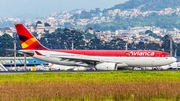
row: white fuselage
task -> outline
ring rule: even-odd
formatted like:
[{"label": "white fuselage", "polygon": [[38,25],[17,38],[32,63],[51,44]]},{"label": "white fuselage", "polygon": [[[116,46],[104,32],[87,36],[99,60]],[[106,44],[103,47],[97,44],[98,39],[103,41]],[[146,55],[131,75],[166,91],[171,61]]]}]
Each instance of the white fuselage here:
[{"label": "white fuselage", "polygon": [[[81,64],[80,62],[72,61],[74,59],[81,59],[97,60],[101,62],[105,62],[108,61],[116,63],[122,63],[122,62],[126,64],[126,66],[131,67],[148,67],[161,66],[170,64],[176,61],[176,58],[172,57],[127,57],[129,56],[125,57],[109,56],[89,56],[85,55],[75,54],[60,52],[51,52],[43,50],[39,50],[37,51],[44,55],[39,55],[35,54],[33,57],[41,60],[56,64],[64,65],[69,66],[88,66],[85,64]],[[68,58],[68,57],[72,57],[73,59],[68,59]],[[67,59],[63,59],[61,57],[67,58]]]}]

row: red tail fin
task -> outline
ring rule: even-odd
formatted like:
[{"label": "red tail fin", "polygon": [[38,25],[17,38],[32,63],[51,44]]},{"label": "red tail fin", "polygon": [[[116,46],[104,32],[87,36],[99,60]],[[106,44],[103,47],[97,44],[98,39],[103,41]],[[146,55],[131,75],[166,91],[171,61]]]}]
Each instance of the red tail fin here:
[{"label": "red tail fin", "polygon": [[48,50],[48,48],[44,47],[30,32],[23,26],[25,25],[19,24],[15,24],[16,29],[19,37],[22,48],[22,49],[27,50]]}]

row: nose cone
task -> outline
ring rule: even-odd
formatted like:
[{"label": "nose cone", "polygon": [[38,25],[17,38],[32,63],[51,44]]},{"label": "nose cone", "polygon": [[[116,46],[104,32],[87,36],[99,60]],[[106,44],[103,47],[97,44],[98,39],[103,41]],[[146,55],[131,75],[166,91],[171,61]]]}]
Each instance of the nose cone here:
[{"label": "nose cone", "polygon": [[178,61],[177,60],[177,59],[173,57],[172,60],[174,62]]}]

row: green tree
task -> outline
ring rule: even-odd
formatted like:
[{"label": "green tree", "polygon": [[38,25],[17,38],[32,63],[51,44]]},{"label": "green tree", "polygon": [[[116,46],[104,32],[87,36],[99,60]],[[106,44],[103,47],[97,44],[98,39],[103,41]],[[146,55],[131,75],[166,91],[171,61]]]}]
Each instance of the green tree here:
[{"label": "green tree", "polygon": [[0,38],[0,56],[13,56],[13,52],[5,50],[8,49],[13,49],[14,45],[13,43],[14,39],[8,34],[3,34]]},{"label": "green tree", "polygon": [[162,49],[167,52],[170,53],[170,42],[169,37],[170,36],[166,35],[162,38],[163,43],[162,44]]},{"label": "green tree", "polygon": [[145,34],[149,34],[154,33],[150,30],[146,30],[145,33]]},{"label": "green tree", "polygon": [[128,44],[128,49],[132,50],[136,50],[137,48],[136,49],[136,44],[133,42]]},{"label": "green tree", "polygon": [[89,33],[85,33],[87,34],[84,34],[86,39],[92,39],[94,36],[94,34]]},{"label": "green tree", "polygon": [[110,49],[117,50],[121,50],[125,49],[126,42],[119,38],[118,39],[114,39],[109,42],[110,47],[108,48]]},{"label": "green tree", "polygon": [[180,56],[180,43],[177,43],[176,46],[177,52],[177,56]]},{"label": "green tree", "polygon": [[146,47],[144,42],[140,42],[136,45],[137,49],[139,49],[144,50],[145,48]]},{"label": "green tree", "polygon": [[159,44],[155,43],[148,43],[146,47],[146,49],[151,50],[161,50],[161,46]]},{"label": "green tree", "polygon": [[96,37],[92,38],[87,44],[87,48],[90,49],[104,49],[104,46],[101,40]]},{"label": "green tree", "polygon": [[[162,49],[166,52],[170,53],[170,40],[169,35],[165,35],[162,39],[163,43],[162,44]],[[172,43],[173,51],[172,49],[173,53],[176,47],[175,43],[174,43],[172,39]]]},{"label": "green tree", "polygon": [[56,32],[50,33],[52,34],[46,33],[42,39],[41,37],[41,41],[43,41],[43,43],[47,45],[49,48],[54,49],[72,49],[72,43],[74,43],[74,49],[83,49],[83,48],[85,45],[85,41],[83,40],[84,38],[82,34],[83,32],[73,29],[69,29],[65,28],[63,29],[59,28],[54,31]]},{"label": "green tree", "polygon": [[36,24],[36,28],[38,24],[42,24],[42,22],[41,21],[37,21]]},{"label": "green tree", "polygon": [[44,22],[44,26],[52,26],[50,24],[46,22],[45,24]]}]

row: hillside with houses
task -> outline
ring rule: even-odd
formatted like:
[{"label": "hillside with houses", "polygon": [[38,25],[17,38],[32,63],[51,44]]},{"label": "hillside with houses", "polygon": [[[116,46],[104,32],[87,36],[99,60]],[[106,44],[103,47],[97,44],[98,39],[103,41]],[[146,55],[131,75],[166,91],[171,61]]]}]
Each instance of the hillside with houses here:
[{"label": "hillside with houses", "polygon": [[[4,17],[0,17],[0,35],[7,34],[14,38],[15,34],[14,23],[23,23],[37,38],[41,40],[43,38],[48,36],[48,34],[52,34],[58,30],[56,29],[64,29],[77,30],[77,32],[82,32],[83,37],[85,42],[88,43],[93,43],[93,39],[95,38],[99,39],[102,45],[107,49],[111,46],[106,46],[106,44],[118,39],[123,39],[123,41],[118,40],[124,44],[121,45],[125,45],[124,42],[128,42],[129,47],[135,45],[142,44],[142,47],[140,49],[152,49],[146,47],[147,44],[152,43],[158,44],[159,46],[163,46],[163,42],[162,38],[167,35],[171,35],[174,42],[177,46],[180,42],[180,5],[180,1],[170,0],[172,1],[164,0],[147,0],[149,1],[143,0],[130,0],[122,4],[118,4],[113,7],[102,10],[98,8],[91,10],[84,10],[82,9],[69,11],[53,12],[50,15],[39,18],[26,19],[9,17],[10,18]],[[94,48],[88,48],[88,44],[83,48],[90,49]],[[123,46],[118,49],[125,49],[125,46]],[[70,45],[64,47],[70,49]],[[167,3],[169,5],[163,5]],[[139,49],[137,47],[133,49]],[[70,42],[64,42],[67,43],[72,43]],[[160,49],[162,48],[157,48]]]}]

